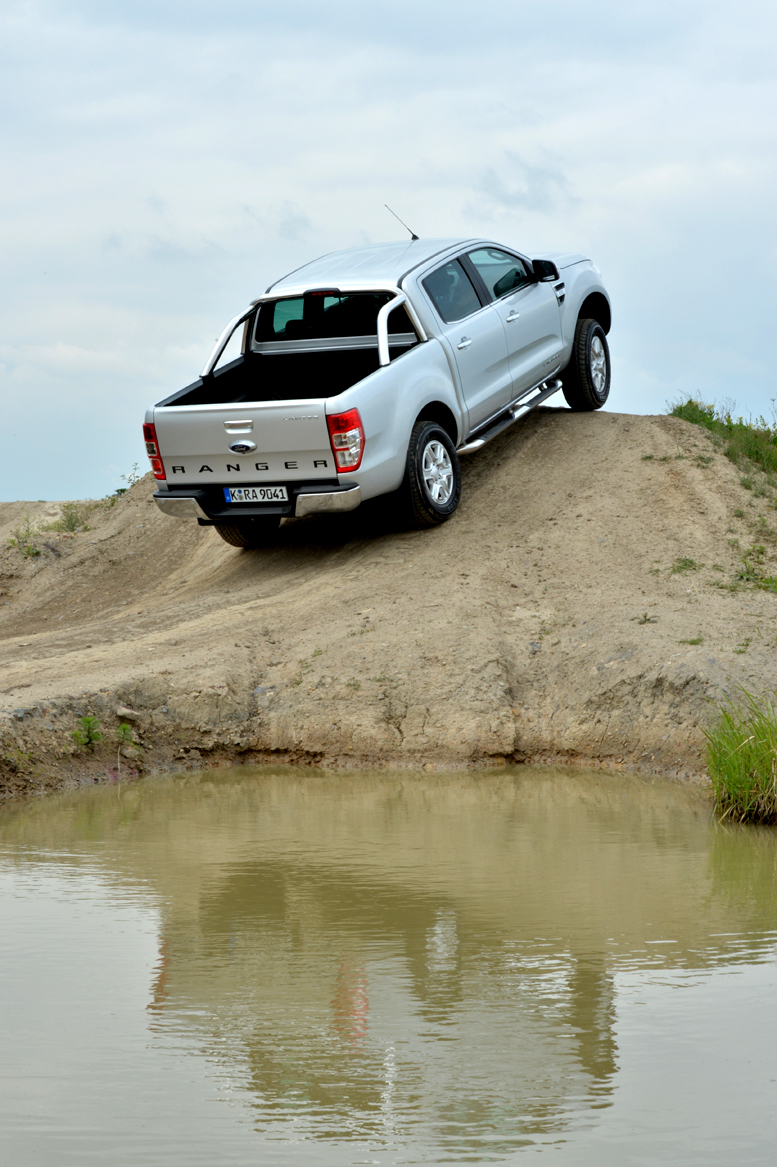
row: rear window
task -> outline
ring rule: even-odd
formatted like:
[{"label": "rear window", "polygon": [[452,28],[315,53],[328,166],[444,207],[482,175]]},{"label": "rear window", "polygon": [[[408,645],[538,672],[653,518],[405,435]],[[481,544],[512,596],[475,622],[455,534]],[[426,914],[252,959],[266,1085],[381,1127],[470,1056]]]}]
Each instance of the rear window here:
[{"label": "rear window", "polygon": [[[377,344],[377,317],[381,308],[393,298],[390,292],[327,294],[314,293],[265,303],[258,310],[254,341],[258,344],[289,341],[307,341],[338,338],[374,337]],[[388,335],[413,334],[413,329],[404,307],[399,307],[388,315]]]}]

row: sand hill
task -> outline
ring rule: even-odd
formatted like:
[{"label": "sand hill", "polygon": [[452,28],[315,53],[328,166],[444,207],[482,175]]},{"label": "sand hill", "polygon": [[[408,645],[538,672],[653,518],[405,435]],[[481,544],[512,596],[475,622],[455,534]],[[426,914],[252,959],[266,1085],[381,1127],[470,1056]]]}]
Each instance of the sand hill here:
[{"label": "sand hill", "polygon": [[[742,554],[758,543],[765,574],[776,575],[777,518],[769,498],[742,488],[739,472],[699,429],[679,419],[541,409],[463,464],[463,503],[452,520],[435,531],[403,531],[386,505],[365,505],[351,516],[285,521],[274,548],[247,552],[230,548],[211,530],[160,515],[152,501],[153,479],[146,477],[113,505],[95,506],[86,532],[40,536],[40,556],[26,558],[6,541],[22,516],[56,519],[59,503],[0,503],[0,782],[6,794],[113,778],[117,764],[116,725],[129,722],[143,748],[126,747],[122,774],[232,760],[308,761],[328,765],[455,768],[543,758],[699,776],[703,771],[703,726],[726,693],[777,688],[777,596],[739,578]],[[83,714],[97,715],[105,738],[95,748],[77,749],[71,734]]]}]

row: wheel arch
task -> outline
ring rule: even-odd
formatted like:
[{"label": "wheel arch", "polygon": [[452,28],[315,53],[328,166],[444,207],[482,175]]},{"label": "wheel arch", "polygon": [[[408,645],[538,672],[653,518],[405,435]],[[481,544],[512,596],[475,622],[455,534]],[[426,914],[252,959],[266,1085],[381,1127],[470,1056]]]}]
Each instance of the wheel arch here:
[{"label": "wheel arch", "polygon": [[607,299],[601,292],[593,292],[582,302],[578,315],[578,319],[593,318],[600,324],[606,335],[611,329],[611,309]]},{"label": "wheel arch", "polygon": [[417,415],[414,425],[421,420],[427,420],[435,422],[443,428],[456,446],[459,441],[459,427],[454,414],[448,406],[439,401],[433,401],[424,406]]}]

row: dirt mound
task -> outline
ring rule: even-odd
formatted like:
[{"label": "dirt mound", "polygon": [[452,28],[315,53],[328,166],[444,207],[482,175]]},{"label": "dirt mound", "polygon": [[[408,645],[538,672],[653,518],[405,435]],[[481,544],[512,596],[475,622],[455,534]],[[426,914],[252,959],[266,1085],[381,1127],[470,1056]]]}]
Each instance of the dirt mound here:
[{"label": "dirt mound", "polygon": [[[40,536],[40,556],[27,558],[6,540],[23,515],[56,518],[58,504],[0,504],[0,731],[5,790],[19,790],[110,776],[117,762],[114,730],[120,719],[131,722],[142,749],[126,747],[124,772],[228,758],[309,760],[326,765],[459,766],[547,758],[688,773],[701,772],[703,726],[714,702],[742,685],[760,690],[776,687],[777,596],[741,579],[743,553],[756,541],[764,575],[776,546],[771,501],[743,488],[739,473],[699,429],[677,419],[545,409],[535,413],[464,464],[463,503],[452,521],[433,531],[403,531],[386,504],[365,505],[351,516],[285,521],[274,549],[247,551],[231,549],[212,530],[162,516],[153,503],[150,475],[112,505],[100,504],[88,514],[89,531]],[[92,749],[76,748],[71,732],[86,712],[99,717],[105,739]]]}]

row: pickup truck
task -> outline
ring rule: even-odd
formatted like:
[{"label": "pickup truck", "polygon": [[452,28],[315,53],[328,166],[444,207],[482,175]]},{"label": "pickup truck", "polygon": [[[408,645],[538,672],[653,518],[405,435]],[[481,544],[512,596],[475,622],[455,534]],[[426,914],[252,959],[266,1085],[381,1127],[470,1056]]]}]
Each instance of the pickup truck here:
[{"label": "pickup truck", "polygon": [[233,547],[258,547],[272,540],[282,518],[351,511],[367,499],[393,493],[415,526],[434,526],[450,518],[461,496],[460,457],[471,454],[559,390],[573,410],[598,410],[607,400],[610,383],[610,301],[597,268],[581,254],[550,254],[534,259],[488,240],[411,240],[334,252],[299,268],[272,285],[227,325],[199,378],[147,411],[143,437],[158,486],[153,498],[165,514],[210,525]]}]

